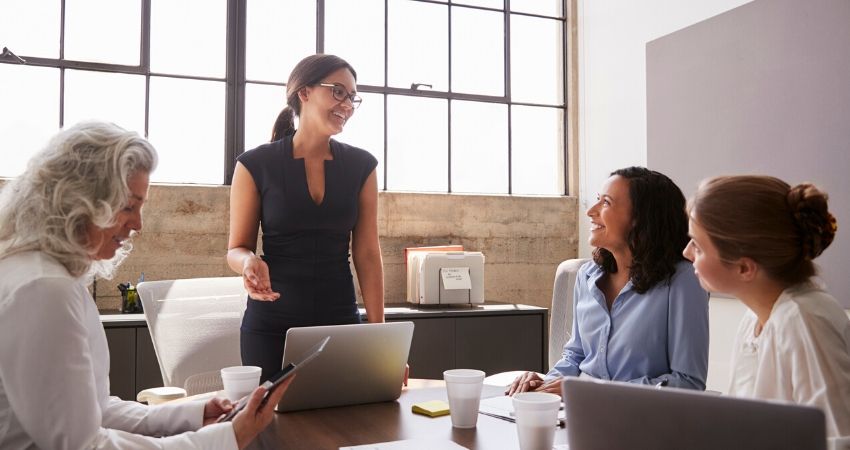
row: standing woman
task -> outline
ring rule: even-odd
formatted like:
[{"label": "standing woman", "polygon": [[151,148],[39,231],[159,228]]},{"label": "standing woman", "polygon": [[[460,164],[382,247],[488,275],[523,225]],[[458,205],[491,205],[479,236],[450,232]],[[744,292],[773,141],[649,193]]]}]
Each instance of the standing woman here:
[{"label": "standing woman", "polygon": [[836,220],[828,210],[827,196],[809,183],[792,187],[777,178],[765,176],[728,176],[709,179],[701,184],[689,207],[691,240],[684,255],[693,261],[695,271],[703,287],[711,291],[728,293],[740,299],[749,309],[739,327],[733,352],[732,376],[729,394],[737,396],[787,401],[821,408],[826,415],[827,435],[832,438],[844,437],[850,442],[850,320],[822,283],[815,279],[816,269],[813,262],[832,242],[837,230]]},{"label": "standing woman", "polygon": [[158,161],[153,147],[139,135],[108,123],[86,122],[62,131],[30,160],[23,175],[5,184],[0,195],[0,448],[5,449],[223,449],[244,448],[274,418],[274,408],[289,382],[271,392],[267,403],[262,401],[266,390],[260,386],[252,393],[248,406],[229,423],[214,423],[218,417],[232,408],[228,401],[217,398],[205,402],[188,402],[150,406],[109,396],[109,349],[97,308],[86,287],[94,275],[109,278],[130,250],[130,238],[142,228],[142,208],[148,195],[149,175]]},{"label": "standing woman", "polygon": [[[305,58],[294,67],[287,84],[287,104],[275,122],[271,142],[239,155],[232,182],[230,205],[230,231],[227,260],[230,267],[242,275],[249,298],[241,329],[241,351],[243,364],[261,366],[264,380],[280,369],[286,332],[291,327],[360,323],[349,261],[349,245],[363,296],[369,323],[384,322],[383,273],[377,225],[377,160],[367,151],[330,139],[341,131],[362,100],[356,94],[356,72],[346,61],[334,55],[316,54]],[[259,226],[263,231],[263,256],[256,255]],[[295,115],[299,126],[294,128]]]},{"label": "standing woman", "polygon": [[706,382],[708,351],[708,295],[699,285],[690,263],[683,258],[681,253],[688,241],[685,199],[680,189],[666,175],[641,167],[630,167],[614,171],[603,186],[595,204],[587,212],[591,225],[589,244],[596,247],[592,259],[578,270],[574,291],[574,314],[571,337],[565,346],[562,357],[542,380],[534,371],[523,374],[506,390],[506,394],[535,390],[560,394],[561,377],[585,374],[595,378],[703,390]]}]

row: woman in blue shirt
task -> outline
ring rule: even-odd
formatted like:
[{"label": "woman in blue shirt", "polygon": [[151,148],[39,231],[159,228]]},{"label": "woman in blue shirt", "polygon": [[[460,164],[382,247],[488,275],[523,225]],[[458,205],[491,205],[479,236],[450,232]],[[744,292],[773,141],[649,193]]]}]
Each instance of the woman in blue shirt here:
[{"label": "woman in blue shirt", "polygon": [[587,212],[591,222],[589,244],[595,247],[592,260],[580,268],[575,286],[572,336],[565,346],[563,356],[543,379],[533,371],[522,374],[508,388],[505,394],[535,390],[560,394],[561,377],[587,375],[595,378],[705,390],[708,355],[708,293],[701,288],[690,264],[681,254],[688,241],[685,199],[680,189],[666,175],[640,167],[630,167],[613,172],[598,196],[597,201]]}]

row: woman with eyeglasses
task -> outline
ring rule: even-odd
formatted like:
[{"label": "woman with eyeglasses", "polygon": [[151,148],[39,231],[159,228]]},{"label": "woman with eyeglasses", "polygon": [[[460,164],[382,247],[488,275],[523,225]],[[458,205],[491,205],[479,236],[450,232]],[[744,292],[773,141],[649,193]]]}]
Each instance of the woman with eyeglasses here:
[{"label": "woman with eyeglasses", "polygon": [[[295,66],[287,82],[286,105],[274,124],[271,141],[239,156],[232,181],[230,204],[230,228],[227,261],[232,269],[242,275],[249,298],[241,329],[241,356],[244,364],[261,366],[264,380],[280,369],[286,332],[291,327],[360,323],[349,259],[350,250],[370,323],[384,322],[383,273],[381,252],[378,238],[376,158],[366,151],[331,139],[341,132],[362,100],[356,95],[356,72],[346,61],[334,55],[317,54],[306,57]],[[262,256],[257,255],[258,230],[262,227]],[[293,125],[297,115],[298,129]]]},{"label": "woman with eyeglasses", "polygon": [[689,204],[691,240],[683,254],[690,260],[702,286],[707,290],[734,295],[749,309],[739,325],[733,353],[729,395],[791,402],[820,408],[825,414],[827,435],[833,448],[850,448],[850,320],[823,283],[817,279],[814,261],[832,242],[837,231],[837,219],[829,212],[827,195],[811,184],[790,185],[779,179],[767,176],[721,176],[704,181]]}]

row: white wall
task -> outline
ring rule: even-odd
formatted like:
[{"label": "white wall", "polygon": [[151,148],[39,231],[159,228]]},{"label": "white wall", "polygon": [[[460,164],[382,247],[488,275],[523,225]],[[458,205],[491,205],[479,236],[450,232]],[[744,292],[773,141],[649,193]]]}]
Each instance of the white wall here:
[{"label": "white wall", "polygon": [[646,0],[642,1],[622,0],[578,0],[579,84],[579,177],[579,257],[590,256],[590,248],[587,244],[589,229],[584,212],[611,171],[630,165],[645,165],[647,160],[646,115],[646,80],[645,51],[647,42],[746,3],[749,0]]}]

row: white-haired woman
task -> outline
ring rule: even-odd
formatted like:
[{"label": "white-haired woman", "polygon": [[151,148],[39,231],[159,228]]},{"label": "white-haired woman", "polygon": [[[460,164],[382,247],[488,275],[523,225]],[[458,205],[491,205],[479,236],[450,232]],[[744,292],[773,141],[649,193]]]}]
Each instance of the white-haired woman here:
[{"label": "white-haired woman", "polygon": [[255,389],[247,408],[230,423],[214,424],[218,417],[232,408],[224,399],[150,407],[109,396],[109,357],[106,339],[96,308],[86,288],[93,275],[109,277],[130,250],[129,238],[142,227],[141,209],[148,195],[149,175],[158,162],[154,148],[137,134],[108,123],[88,122],[61,131],[29,163],[23,175],[7,183],[0,194],[0,448],[22,449],[27,448],[243,448],[272,420],[274,407],[286,389],[286,384],[270,393],[269,403],[260,404],[265,390]]}]

